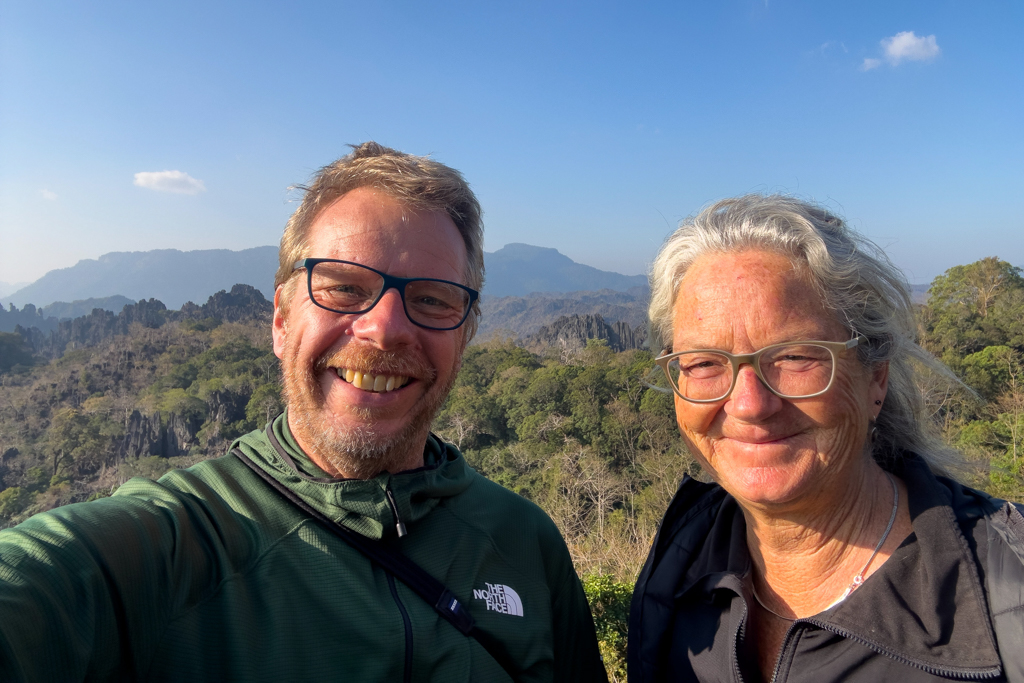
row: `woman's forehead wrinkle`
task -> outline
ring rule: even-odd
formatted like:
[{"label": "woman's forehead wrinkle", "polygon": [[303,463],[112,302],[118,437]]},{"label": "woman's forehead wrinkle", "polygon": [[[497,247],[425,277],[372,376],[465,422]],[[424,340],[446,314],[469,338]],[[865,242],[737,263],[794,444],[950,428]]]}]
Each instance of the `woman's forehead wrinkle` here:
[{"label": "woman's forehead wrinkle", "polygon": [[803,269],[797,267],[785,256],[764,253],[743,252],[712,259],[699,259],[682,279],[676,303],[674,350],[689,348],[714,348],[750,351],[775,343],[808,339],[828,339],[836,334],[833,317],[829,315]]}]

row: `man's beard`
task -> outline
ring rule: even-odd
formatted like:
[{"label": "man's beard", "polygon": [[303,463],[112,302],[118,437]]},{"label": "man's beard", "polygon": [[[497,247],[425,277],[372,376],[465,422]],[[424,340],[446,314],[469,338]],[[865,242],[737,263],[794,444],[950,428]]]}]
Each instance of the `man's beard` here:
[{"label": "man's beard", "polygon": [[[410,446],[424,441],[434,418],[441,408],[454,383],[457,373],[453,372],[440,387],[436,385],[436,371],[425,362],[393,352],[348,345],[333,353],[319,357],[311,368],[301,366],[292,349],[287,350],[282,359],[282,373],[290,427],[302,437],[311,454],[328,462],[335,472],[351,478],[366,479],[385,471],[395,471],[408,459]],[[336,367],[371,370],[376,374],[397,375],[415,378],[427,387],[405,425],[392,434],[382,434],[373,426],[376,410],[348,407],[349,413],[361,417],[363,425],[342,426],[335,424],[324,397],[318,378],[323,372],[333,372]]]}]

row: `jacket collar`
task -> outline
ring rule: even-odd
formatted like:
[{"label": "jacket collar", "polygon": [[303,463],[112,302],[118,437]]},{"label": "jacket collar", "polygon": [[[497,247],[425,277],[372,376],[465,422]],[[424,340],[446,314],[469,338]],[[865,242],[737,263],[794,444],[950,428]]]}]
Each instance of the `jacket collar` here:
[{"label": "jacket collar", "polygon": [[396,535],[396,524],[399,520],[408,527],[424,517],[444,499],[459,494],[471,484],[474,473],[456,448],[431,435],[425,446],[423,467],[395,474],[383,473],[367,480],[332,478],[318,468],[294,441],[287,424],[287,413],[283,413],[263,431],[255,431],[239,438],[232,446],[240,448],[264,470],[325,516],[369,538],[379,539]]},{"label": "jacket collar", "polygon": [[894,472],[904,480],[908,490],[913,533],[877,572],[846,600],[821,615],[820,625],[830,630],[845,631],[878,651],[902,657],[925,667],[971,674],[1002,669],[987,604],[974,553],[960,525],[973,526],[981,510],[955,481],[937,479],[920,457],[910,456],[901,461]]},{"label": "jacket collar", "polygon": [[[985,594],[974,557],[975,553],[961,529],[971,527],[987,510],[985,504],[958,483],[936,477],[919,457],[910,454],[893,471],[906,482],[913,531],[896,552],[847,599],[814,617],[801,620],[857,641],[883,654],[922,668],[965,676],[998,673],[1001,667]],[[728,589],[748,601],[752,598],[746,585],[751,563],[745,540],[745,524],[741,511],[731,496],[725,496],[701,549],[678,586],[675,596],[679,600],[692,591],[707,595],[718,589]],[[710,493],[719,487],[692,482]]]}]

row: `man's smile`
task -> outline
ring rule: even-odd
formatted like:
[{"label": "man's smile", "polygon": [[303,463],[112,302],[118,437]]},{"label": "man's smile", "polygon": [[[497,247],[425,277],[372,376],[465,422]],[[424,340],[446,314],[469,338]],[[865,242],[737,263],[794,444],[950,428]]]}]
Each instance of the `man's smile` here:
[{"label": "man's smile", "polygon": [[366,391],[380,393],[390,392],[400,388],[410,381],[410,377],[398,375],[375,374],[339,367],[333,369],[340,378],[357,388]]}]

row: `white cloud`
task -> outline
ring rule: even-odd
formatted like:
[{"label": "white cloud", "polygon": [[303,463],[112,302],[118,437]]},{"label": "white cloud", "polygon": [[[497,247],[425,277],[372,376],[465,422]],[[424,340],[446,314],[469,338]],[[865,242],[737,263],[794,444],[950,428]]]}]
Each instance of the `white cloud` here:
[{"label": "white cloud", "polygon": [[881,60],[872,58],[865,58],[862,64],[861,69],[863,71],[868,71],[878,67],[882,64]]},{"label": "white cloud", "polygon": [[848,53],[848,50],[844,43],[840,41],[826,41],[819,46],[819,51],[823,54],[831,49],[839,47],[844,53]]},{"label": "white cloud", "polygon": [[39,195],[45,200],[50,201],[55,201],[59,198],[57,194],[49,190],[44,188],[39,191]]},{"label": "white cloud", "polygon": [[939,55],[940,51],[934,35],[919,37],[912,31],[904,31],[893,36],[882,40],[881,44],[887,61],[894,66],[905,60],[912,61],[929,61]]},{"label": "white cloud", "polygon": [[134,185],[156,191],[194,195],[206,191],[203,181],[194,178],[183,172],[175,170],[157,172],[141,172],[134,174]]}]

